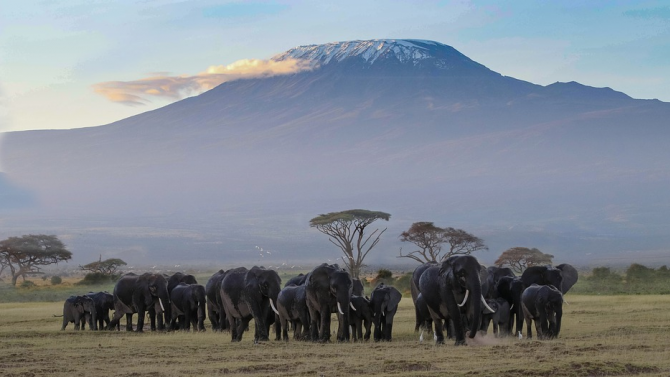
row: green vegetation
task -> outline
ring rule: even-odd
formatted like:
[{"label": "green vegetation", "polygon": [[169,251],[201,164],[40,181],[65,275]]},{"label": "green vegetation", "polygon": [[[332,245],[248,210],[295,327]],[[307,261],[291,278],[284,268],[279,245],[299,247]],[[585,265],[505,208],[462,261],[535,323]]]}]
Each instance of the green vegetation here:
[{"label": "green vegetation", "polygon": [[50,280],[51,284],[54,285],[58,285],[62,283],[62,278],[59,276],[52,276]]},{"label": "green vegetation", "polygon": [[[442,261],[451,256],[456,255],[469,255],[478,250],[488,250],[488,248],[481,239],[461,229],[457,229],[449,227],[445,228],[436,227],[432,222],[414,222],[408,230],[401,233],[400,238],[401,242],[409,242],[420,248],[404,255],[401,249],[398,257],[411,259],[421,263]],[[449,249],[442,255],[444,243]]]},{"label": "green vegetation", "polygon": [[655,269],[638,264],[632,264],[621,275],[607,267],[602,267],[594,268],[591,273],[585,276],[580,276],[580,279],[573,289],[575,293],[586,294],[630,295],[653,294],[670,294],[670,270],[665,266]]}]

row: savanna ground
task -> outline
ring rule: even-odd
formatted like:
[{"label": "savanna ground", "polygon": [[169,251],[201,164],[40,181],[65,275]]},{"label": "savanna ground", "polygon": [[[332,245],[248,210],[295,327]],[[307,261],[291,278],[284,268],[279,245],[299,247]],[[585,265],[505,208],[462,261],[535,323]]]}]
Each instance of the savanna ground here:
[{"label": "savanna ground", "polygon": [[30,302],[0,303],[0,376],[63,376],[86,375],[125,376],[215,376],[228,375],[251,376],[329,376],[354,375],[387,376],[391,375],[414,376],[444,375],[463,376],[483,375],[492,376],[670,376],[670,295],[629,296],[592,296],[567,294],[570,305],[564,306],[563,328],[559,339],[547,341],[509,339],[496,339],[489,335],[470,342],[469,346],[455,348],[452,341],[440,346],[434,345],[430,334],[422,344],[414,332],[414,317],[411,299],[403,299],[394,324],[394,340],[390,343],[315,344],[310,342],[272,341],[258,345],[252,344],[253,333],[246,332],[241,343],[231,343],[229,333],[215,333],[210,330],[204,333],[143,333],[74,331],[71,323],[65,331],[60,331],[61,319],[52,316],[62,313],[62,302]]}]

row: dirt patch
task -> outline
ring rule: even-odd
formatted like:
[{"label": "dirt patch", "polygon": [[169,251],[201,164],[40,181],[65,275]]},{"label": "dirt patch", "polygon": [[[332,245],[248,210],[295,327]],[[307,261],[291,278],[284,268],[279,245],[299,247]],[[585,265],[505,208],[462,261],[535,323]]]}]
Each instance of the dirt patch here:
[{"label": "dirt patch", "polygon": [[428,371],[432,369],[432,364],[428,362],[414,361],[385,361],[383,367],[383,372],[400,372],[423,371]]},{"label": "dirt patch", "polygon": [[502,377],[511,377],[523,375],[531,375],[541,377],[549,377],[553,376],[560,377],[587,377],[610,376],[621,376],[636,375],[644,373],[660,372],[659,368],[632,364],[628,363],[602,362],[571,362],[569,364],[544,370],[514,369],[506,370],[498,375]]}]

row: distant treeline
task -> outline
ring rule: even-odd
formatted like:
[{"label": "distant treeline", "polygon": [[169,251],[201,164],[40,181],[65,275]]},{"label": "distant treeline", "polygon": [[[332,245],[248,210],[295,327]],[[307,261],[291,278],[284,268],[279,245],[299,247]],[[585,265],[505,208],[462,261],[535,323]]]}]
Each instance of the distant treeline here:
[{"label": "distant treeline", "polygon": [[623,273],[613,271],[608,267],[598,267],[593,269],[590,273],[580,274],[580,278],[577,284],[573,288],[571,293],[578,294],[601,294],[605,295],[614,294],[670,294],[670,269],[664,265],[657,269],[651,268],[640,264],[634,263],[627,268]]}]

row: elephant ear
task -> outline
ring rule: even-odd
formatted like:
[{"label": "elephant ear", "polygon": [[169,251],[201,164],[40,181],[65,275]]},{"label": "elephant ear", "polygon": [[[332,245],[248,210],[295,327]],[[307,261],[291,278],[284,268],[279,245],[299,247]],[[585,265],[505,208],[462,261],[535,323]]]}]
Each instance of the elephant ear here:
[{"label": "elephant ear", "polygon": [[398,305],[401,301],[402,295],[398,290],[392,287],[388,291],[387,296],[387,306],[386,310],[390,312],[395,312],[397,309]]}]

